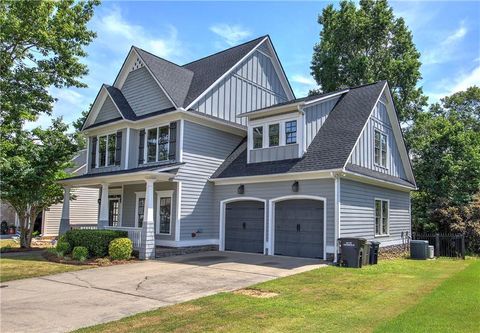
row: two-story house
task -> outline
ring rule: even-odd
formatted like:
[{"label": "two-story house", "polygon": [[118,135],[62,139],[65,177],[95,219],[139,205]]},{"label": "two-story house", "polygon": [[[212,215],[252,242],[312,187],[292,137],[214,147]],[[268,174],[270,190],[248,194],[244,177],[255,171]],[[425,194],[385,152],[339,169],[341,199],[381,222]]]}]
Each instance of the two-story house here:
[{"label": "two-story house", "polygon": [[383,247],[400,243],[402,233],[410,232],[410,191],[415,189],[415,181],[387,82],[381,82],[331,93],[296,99],[269,37],[265,36],[181,66],[158,57],[133,46],[113,84],[101,87],[83,127],[83,132],[88,138],[88,169],[85,175],[62,180],[65,190],[61,227],[62,233],[69,228],[69,193],[72,186],[101,188],[98,227],[127,230],[142,258],[154,258],[156,246],[176,247],[215,246],[222,250],[318,258],[336,258],[337,238],[344,236],[357,236],[380,240]]}]

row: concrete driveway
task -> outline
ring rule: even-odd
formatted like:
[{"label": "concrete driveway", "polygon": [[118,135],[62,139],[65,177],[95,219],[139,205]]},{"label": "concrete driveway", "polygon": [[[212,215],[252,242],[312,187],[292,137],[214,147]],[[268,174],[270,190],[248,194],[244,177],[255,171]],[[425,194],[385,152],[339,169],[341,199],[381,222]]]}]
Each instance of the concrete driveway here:
[{"label": "concrete driveway", "polygon": [[1,284],[0,292],[1,306],[1,332],[63,332],[114,320],[137,313],[225,291],[231,291],[257,283],[302,272],[325,265],[319,260],[228,252],[205,252],[131,264],[121,265],[8,282]]}]

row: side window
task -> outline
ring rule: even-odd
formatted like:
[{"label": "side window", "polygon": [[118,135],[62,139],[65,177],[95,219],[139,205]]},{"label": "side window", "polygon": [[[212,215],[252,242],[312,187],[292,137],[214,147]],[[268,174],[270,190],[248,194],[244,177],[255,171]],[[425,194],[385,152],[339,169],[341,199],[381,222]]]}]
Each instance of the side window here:
[{"label": "side window", "polygon": [[106,166],[106,156],[107,152],[106,150],[107,144],[106,146],[107,136],[102,136],[100,137],[99,138],[99,161],[98,163],[99,167],[103,167]]},{"label": "side window", "polygon": [[297,121],[295,120],[293,121],[289,121],[285,123],[285,143],[288,144],[295,144],[297,141]]},{"label": "side window", "polygon": [[385,235],[389,235],[389,201],[385,200],[377,199],[375,201],[375,234],[378,236]]},{"label": "side window", "polygon": [[263,126],[259,126],[261,127],[257,127],[253,128],[253,148],[255,149],[262,148],[263,146]]},{"label": "side window", "polygon": [[387,141],[388,143],[387,136],[387,135],[377,130],[375,130],[374,147],[374,158],[375,164],[376,164],[382,167],[387,167],[387,152],[388,148]]},{"label": "side window", "polygon": [[[98,160],[97,167],[103,167],[107,166],[120,165],[121,155],[121,141],[122,135],[121,130],[120,132],[112,134],[105,135],[98,137],[98,148],[96,144],[93,145],[92,149],[98,149]],[[92,158],[95,158],[95,154],[92,154]]]},{"label": "side window", "polygon": [[279,146],[279,124],[272,124],[270,125],[269,126],[269,147]]},{"label": "side window", "polygon": [[[164,126],[162,127],[154,128],[146,130],[145,144],[146,148],[144,161],[148,163],[155,162],[164,161],[169,159],[169,149],[170,137],[169,126]],[[141,146],[139,149],[141,155]]]},{"label": "side window", "polygon": [[136,227],[138,228],[142,228],[143,226],[144,216],[145,200],[144,193],[143,195],[137,194],[136,203],[136,214],[135,218],[136,222]]}]

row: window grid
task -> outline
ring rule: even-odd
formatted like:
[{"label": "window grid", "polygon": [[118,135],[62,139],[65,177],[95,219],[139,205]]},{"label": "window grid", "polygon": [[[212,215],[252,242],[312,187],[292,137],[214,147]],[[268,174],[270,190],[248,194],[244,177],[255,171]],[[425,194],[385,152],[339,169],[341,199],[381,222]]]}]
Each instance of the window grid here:
[{"label": "window grid", "polygon": [[137,208],[138,226],[136,227],[141,228],[143,227],[144,215],[145,202],[145,198],[138,198]]},{"label": "window grid", "polygon": [[297,121],[295,120],[291,121],[289,121],[285,123],[285,140],[286,144],[295,144],[297,141]]},{"label": "window grid", "polygon": [[145,155],[146,155],[144,160],[148,163],[150,163],[168,160],[169,158],[169,137],[170,133],[169,130],[169,126],[161,126],[163,127],[153,128],[146,130],[145,143],[146,141],[145,147],[146,145]]},{"label": "window grid", "polygon": [[160,208],[159,206],[160,212],[160,228],[159,233],[162,234],[170,234],[171,220],[171,197],[161,197],[160,200]]}]

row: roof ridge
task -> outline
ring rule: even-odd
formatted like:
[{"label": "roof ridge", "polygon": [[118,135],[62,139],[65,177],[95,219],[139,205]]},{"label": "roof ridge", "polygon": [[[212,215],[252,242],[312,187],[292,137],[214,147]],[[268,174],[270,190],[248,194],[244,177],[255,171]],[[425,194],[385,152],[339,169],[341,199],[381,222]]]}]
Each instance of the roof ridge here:
[{"label": "roof ridge", "polygon": [[231,47],[217,52],[203,57],[192,61],[185,64],[181,65],[181,67],[185,67],[186,66],[205,59],[211,57],[212,57],[225,52],[231,50],[235,48],[240,47],[257,40],[266,38],[267,36],[269,39],[269,35],[267,34],[245,42]]},{"label": "roof ridge", "polygon": [[158,59],[162,60],[175,66],[181,69],[186,70],[193,73],[191,70],[175,63],[174,62],[159,56],[154,54],[154,53],[148,51],[134,45],[131,46],[136,50],[139,50],[148,54]]}]

